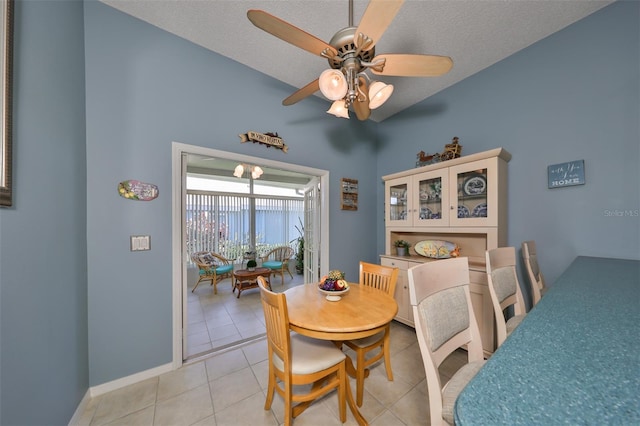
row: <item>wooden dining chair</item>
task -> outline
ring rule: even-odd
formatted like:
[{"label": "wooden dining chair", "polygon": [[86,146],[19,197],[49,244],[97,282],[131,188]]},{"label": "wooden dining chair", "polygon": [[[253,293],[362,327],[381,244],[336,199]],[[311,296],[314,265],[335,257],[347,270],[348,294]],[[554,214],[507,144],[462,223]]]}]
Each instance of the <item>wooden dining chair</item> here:
[{"label": "wooden dining chair", "polygon": [[[486,270],[488,281],[489,290],[494,310],[496,324],[497,344],[498,348],[507,337],[520,323],[524,319],[526,312],[523,296],[517,276],[516,269],[516,256],[514,247],[502,247],[486,251]],[[505,319],[505,311],[509,306],[513,306],[513,315],[509,319]]]},{"label": "wooden dining chair", "polygon": [[[417,337],[425,369],[428,393],[431,425],[454,424],[454,404],[461,391],[476,374],[484,364],[482,344],[479,330],[472,305],[469,287],[469,277],[468,260],[465,256],[421,264],[408,270],[410,301],[413,310]],[[466,344],[469,362],[461,367],[443,387],[438,369],[443,361],[453,352]]]},{"label": "wooden dining chair", "polygon": [[[259,286],[266,327],[269,370],[267,394],[264,409],[270,410],[275,392],[283,397],[285,409],[285,426],[291,425],[294,418],[303,412],[313,401],[332,390],[337,388],[340,420],[343,424],[346,420],[346,388],[349,384],[346,375],[346,355],[330,341],[313,339],[299,334],[290,335],[289,320],[285,293],[275,293],[269,290],[265,279],[261,276],[257,278]],[[293,393],[293,386],[313,384],[308,393]]]},{"label": "wooden dining chair", "polygon": [[535,241],[531,240],[527,241],[523,241],[521,246],[523,261],[527,272],[527,276],[531,286],[532,296],[532,306],[535,306],[540,300],[546,291],[547,287],[546,286],[544,277],[538,265],[536,245]]},{"label": "wooden dining chair", "polygon": [[212,286],[214,287],[214,294],[217,294],[217,283],[226,278],[231,278],[233,270],[233,261],[213,252],[205,251],[192,253],[191,260],[198,266],[199,272],[199,278],[196,284],[192,290],[193,293],[195,290],[202,281],[210,281]]},{"label": "wooden dining chair", "polygon": [[[356,352],[356,402],[358,406],[362,406],[363,400],[364,379],[368,374],[368,367],[384,357],[384,362],[387,376],[389,381],[393,381],[393,375],[391,367],[390,352],[390,324],[387,324],[385,330],[369,337],[342,342]],[[375,288],[385,292],[393,297],[397,281],[399,270],[395,268],[368,263],[361,261],[359,265],[359,284]],[[379,352],[372,357],[366,358],[366,356],[369,352],[379,349]]]},{"label": "wooden dining chair", "polygon": [[289,260],[294,254],[294,250],[288,246],[281,246],[273,249],[263,256],[261,256],[262,266],[271,269],[274,274],[278,272],[281,276],[282,284],[284,284],[284,273],[287,272],[292,279],[293,277],[289,269]]}]

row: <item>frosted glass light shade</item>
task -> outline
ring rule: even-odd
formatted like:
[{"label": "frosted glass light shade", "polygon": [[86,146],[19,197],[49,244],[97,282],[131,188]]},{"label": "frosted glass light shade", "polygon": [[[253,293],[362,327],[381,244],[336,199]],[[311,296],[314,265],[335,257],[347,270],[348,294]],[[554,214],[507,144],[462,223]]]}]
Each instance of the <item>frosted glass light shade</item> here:
[{"label": "frosted glass light shade", "polygon": [[382,82],[378,81],[373,81],[369,88],[369,108],[374,110],[386,102],[393,92],[394,88],[393,85],[388,85]]},{"label": "frosted glass light shade", "polygon": [[238,178],[242,177],[242,176],[244,172],[244,168],[242,164],[238,164],[235,168],[233,175]]},{"label": "frosted glass light shade", "polygon": [[263,174],[263,170],[258,166],[254,166],[252,169],[251,174],[253,179],[258,179]]},{"label": "frosted glass light shade", "polygon": [[341,71],[334,69],[327,69],[321,73],[319,80],[319,86],[322,93],[327,99],[335,101],[344,98],[348,89],[348,85],[345,77]]},{"label": "frosted glass light shade", "polygon": [[329,110],[326,111],[327,113],[332,114],[338,117],[349,119],[348,109],[346,107],[345,109],[345,104],[343,99],[341,99],[333,102],[333,103]]}]

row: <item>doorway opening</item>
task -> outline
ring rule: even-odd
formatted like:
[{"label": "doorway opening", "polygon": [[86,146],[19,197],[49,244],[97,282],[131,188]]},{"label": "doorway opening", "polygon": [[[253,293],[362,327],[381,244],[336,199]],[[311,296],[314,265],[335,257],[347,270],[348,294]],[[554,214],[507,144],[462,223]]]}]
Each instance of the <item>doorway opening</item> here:
[{"label": "doorway opening", "polygon": [[[197,248],[219,252],[231,259],[235,270],[245,268],[248,252],[253,252],[259,257],[271,246],[281,244],[297,245],[297,237],[304,238],[304,275],[296,274],[296,260],[289,261],[290,275],[277,275],[271,278],[273,291],[283,291],[292,286],[318,279],[320,271],[328,260],[328,254],[319,242],[328,240],[328,206],[322,188],[327,187],[328,175],[326,171],[183,144],[173,142],[173,173],[174,303],[174,364],[179,367],[186,358],[195,357],[264,335],[263,319],[258,290],[243,291],[240,298],[233,288],[233,276],[220,281],[217,286],[219,294],[214,294],[213,286],[202,284],[192,292],[197,281],[199,270],[190,260],[190,252]],[[193,234],[189,235],[188,223],[204,226],[210,234],[206,242],[195,240]],[[195,194],[201,202],[200,206],[212,220],[194,222],[194,206],[189,204]],[[254,180],[248,173],[235,173],[238,164],[262,168],[263,174]],[[225,210],[234,214],[225,216],[219,214]],[[235,208],[226,208],[243,199]],[[203,179],[208,182],[196,184],[192,182]],[[293,205],[295,212],[285,212]],[[289,207],[276,209],[283,203]]]}]

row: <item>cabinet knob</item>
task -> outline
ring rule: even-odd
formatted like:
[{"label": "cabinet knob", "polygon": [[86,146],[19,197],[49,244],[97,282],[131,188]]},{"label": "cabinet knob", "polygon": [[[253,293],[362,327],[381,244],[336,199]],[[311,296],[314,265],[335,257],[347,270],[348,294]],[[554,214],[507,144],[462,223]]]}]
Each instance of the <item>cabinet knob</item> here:
[{"label": "cabinet knob", "polygon": [[450,210],[454,210],[454,206],[450,206]]}]

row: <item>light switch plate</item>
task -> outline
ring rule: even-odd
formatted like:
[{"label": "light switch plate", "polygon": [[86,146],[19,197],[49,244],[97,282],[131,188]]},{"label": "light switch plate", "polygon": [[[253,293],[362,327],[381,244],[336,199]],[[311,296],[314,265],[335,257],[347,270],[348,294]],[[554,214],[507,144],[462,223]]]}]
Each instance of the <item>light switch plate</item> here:
[{"label": "light switch plate", "polygon": [[133,251],[145,251],[150,250],[150,235],[132,235],[130,238],[131,245],[130,250]]}]

